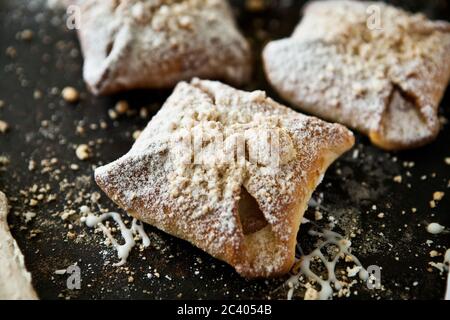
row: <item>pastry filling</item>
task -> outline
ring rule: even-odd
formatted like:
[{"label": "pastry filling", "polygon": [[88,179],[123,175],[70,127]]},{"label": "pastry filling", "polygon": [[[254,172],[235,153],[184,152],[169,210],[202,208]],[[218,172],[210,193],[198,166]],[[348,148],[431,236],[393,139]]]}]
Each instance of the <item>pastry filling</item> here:
[{"label": "pastry filling", "polygon": [[238,205],[238,209],[240,222],[243,230],[244,235],[252,234],[264,228],[268,223],[264,216],[263,212],[261,211],[255,198],[250,195],[246,189],[242,187],[241,189],[240,198]]}]

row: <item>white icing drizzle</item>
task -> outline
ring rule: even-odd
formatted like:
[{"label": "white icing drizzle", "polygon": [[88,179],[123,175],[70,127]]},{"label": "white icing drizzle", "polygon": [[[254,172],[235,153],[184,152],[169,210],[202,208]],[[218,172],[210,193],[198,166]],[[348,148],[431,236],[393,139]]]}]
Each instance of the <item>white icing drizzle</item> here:
[{"label": "white icing drizzle", "polygon": [[[117,251],[120,261],[112,265],[119,266],[125,264],[131,250],[136,244],[134,236],[138,234],[142,240],[142,245],[147,248],[150,244],[150,240],[145,231],[142,224],[134,218],[130,228],[127,227],[123,221],[119,213],[115,212],[109,212],[98,216],[91,213],[88,214],[84,221],[88,227],[94,227],[99,226],[105,235]],[[121,234],[126,243],[120,245],[110,232],[110,230],[102,222],[106,220],[112,218],[116,222],[120,229]]]},{"label": "white icing drizzle", "polygon": [[[368,278],[368,273],[361,264],[357,257],[350,253],[351,241],[345,238],[339,234],[330,230],[322,229],[320,231],[310,230],[308,233],[312,236],[318,237],[324,240],[320,245],[307,255],[302,255],[298,261],[300,267],[298,273],[291,276],[286,283],[289,288],[287,295],[289,301],[292,297],[295,289],[298,286],[300,278],[304,275],[310,280],[319,284],[321,288],[315,296],[316,299],[325,300],[332,299],[333,291],[332,283],[336,290],[340,290],[343,288],[342,284],[336,277],[336,272],[335,267],[340,258],[349,257],[351,261],[355,264],[354,268],[347,268],[348,277],[358,274],[360,279],[365,280]],[[326,268],[327,272],[327,279],[325,280],[311,270],[310,265],[312,261],[317,256]],[[324,256],[321,250],[330,245],[336,246],[339,250],[331,261]],[[307,288],[309,292],[315,291],[313,288]],[[311,222],[305,219],[304,223]]]}]

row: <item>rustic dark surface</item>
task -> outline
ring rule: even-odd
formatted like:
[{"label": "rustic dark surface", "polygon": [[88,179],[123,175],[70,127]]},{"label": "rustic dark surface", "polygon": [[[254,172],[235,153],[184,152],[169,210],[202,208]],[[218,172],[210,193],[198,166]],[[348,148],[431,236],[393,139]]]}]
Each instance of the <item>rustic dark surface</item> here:
[{"label": "rustic dark surface", "polygon": [[[8,196],[11,206],[10,225],[24,254],[38,294],[42,299],[71,298],[150,298],[154,299],[199,298],[285,298],[287,289],[281,286],[286,279],[247,281],[239,277],[232,268],[216,260],[185,242],[167,235],[151,227],[145,226],[152,241],[151,247],[141,252],[133,250],[124,269],[103,264],[116,261],[115,251],[102,243],[103,235],[97,234],[80,223],[78,208],[87,204],[95,213],[101,208],[118,209],[103,194],[97,204],[90,200],[91,192],[100,192],[92,178],[93,166],[112,161],[126,152],[133,142],[132,132],[143,128],[171,91],[137,91],[110,97],[93,97],[85,88],[81,75],[82,61],[75,32],[66,29],[63,11],[47,10],[42,1],[2,0],[0,6],[0,98],[4,105],[0,109],[0,118],[10,124],[10,131],[0,135],[0,156],[6,157],[10,162],[0,161],[0,187]],[[314,195],[315,200],[324,195],[320,209],[324,217],[318,224],[325,227],[332,215],[337,221],[336,230],[348,237],[352,231],[360,230],[352,240],[353,253],[366,265],[376,264],[382,267],[383,290],[367,290],[363,284],[353,286],[351,299],[381,298],[386,299],[442,299],[445,289],[445,275],[428,265],[429,261],[442,262],[442,256],[431,258],[428,253],[433,249],[443,254],[449,246],[449,234],[431,235],[424,229],[429,222],[437,222],[450,227],[450,166],[443,161],[450,156],[450,127],[445,123],[438,139],[430,145],[417,150],[398,153],[387,153],[371,146],[366,138],[357,134],[358,145],[330,168],[324,180]],[[263,45],[268,40],[289,36],[300,17],[301,1],[273,1],[267,10],[255,13],[246,11],[240,1],[233,1],[239,25],[252,43],[256,57],[254,80],[246,89],[265,89],[274,99],[284,102],[267,86],[258,56]],[[430,17],[449,20],[450,10],[447,1],[425,1],[393,1],[413,11],[422,11]],[[82,274],[82,290],[66,290],[66,276],[54,275],[55,270],[65,268],[74,263],[80,266]],[[136,113],[111,120],[107,113],[119,99],[127,99]],[[39,188],[49,185],[49,193],[57,194],[56,201],[39,201],[37,206],[31,206],[29,200],[41,192],[31,190],[35,183]],[[69,104],[62,100],[58,91],[68,85],[76,87],[82,95],[79,103]],[[77,160],[74,150],[77,144],[91,142],[94,156],[86,161]],[[310,225],[302,225],[299,235],[299,243],[306,252],[313,241],[305,234]],[[430,208],[429,203],[435,191],[444,191],[445,195],[435,208]],[[443,122],[449,115],[450,91],[441,104]],[[31,40],[21,39],[20,33],[29,28],[34,34]],[[23,212],[34,211],[37,216],[26,224]],[[77,212],[64,221],[60,216],[61,212],[72,209]],[[148,117],[138,116],[142,106],[150,112]],[[30,160],[37,161],[36,170],[28,170]],[[56,158],[58,163],[48,165],[41,160]],[[306,217],[314,220],[314,209],[309,208]],[[85,133],[75,133],[80,122],[85,128]],[[402,183],[393,182],[393,176],[402,175]],[[107,124],[107,129],[95,128],[102,121]],[[75,239],[67,238],[71,224]],[[11,57],[9,46],[16,50],[16,57]],[[78,164],[79,170],[70,170],[70,164]],[[134,282],[127,282],[130,275],[134,277]],[[301,298],[302,290],[293,295]],[[384,212],[384,218],[377,217],[380,212]]]}]

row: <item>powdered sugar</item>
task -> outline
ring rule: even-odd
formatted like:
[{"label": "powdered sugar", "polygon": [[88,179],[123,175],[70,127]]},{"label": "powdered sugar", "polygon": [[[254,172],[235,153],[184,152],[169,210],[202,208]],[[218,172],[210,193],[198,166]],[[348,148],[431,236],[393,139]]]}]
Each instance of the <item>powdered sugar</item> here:
[{"label": "powdered sugar", "polygon": [[139,88],[157,88],[174,86],[178,81],[198,76],[210,78],[220,78],[238,84],[246,83],[250,73],[250,48],[236,28],[228,4],[222,0],[128,0],[110,1],[96,0],[81,3],[81,20],[79,36],[85,60],[84,69],[84,77],[90,88],[95,93],[104,94],[126,89]]},{"label": "powdered sugar", "polygon": [[[433,139],[438,132],[437,108],[450,76],[450,43],[450,24],[443,22],[431,22],[422,15],[413,15],[382,3],[349,1],[312,2],[306,7],[304,17],[290,38],[272,42],[264,50],[264,60],[268,78],[281,94],[297,106],[319,116],[346,124],[368,134],[374,143],[388,149],[405,148],[420,145]],[[371,4],[380,9],[380,28],[369,28],[367,9]]]},{"label": "powdered sugar", "polygon": [[[304,116],[276,103],[260,92],[246,93],[214,81],[201,81],[196,79],[189,83],[180,83],[162,108],[142,133],[128,154],[114,162],[96,170],[96,181],[112,199],[131,214],[172,234],[188,240],[203,249],[235,266],[240,272],[250,275],[269,275],[289,267],[290,255],[290,242],[296,235],[298,227],[295,221],[303,212],[310,195],[327,166],[337,156],[349,148],[353,142],[352,134],[342,126],[329,124],[315,118]],[[195,162],[188,151],[174,147],[174,141],[200,130],[207,137],[220,133],[224,138],[225,145],[229,144],[231,149],[242,131],[244,154],[242,161],[217,161]],[[253,149],[249,148],[257,133],[268,129],[280,132],[278,148],[280,155],[279,167],[272,167],[263,162],[251,161],[250,155]],[[243,187],[256,201],[269,226],[251,236],[244,236],[238,210],[238,205]],[[219,149],[219,155],[206,147],[201,155],[208,159],[223,160]],[[285,208],[298,208],[295,213]],[[208,146],[207,139],[201,144]]]}]

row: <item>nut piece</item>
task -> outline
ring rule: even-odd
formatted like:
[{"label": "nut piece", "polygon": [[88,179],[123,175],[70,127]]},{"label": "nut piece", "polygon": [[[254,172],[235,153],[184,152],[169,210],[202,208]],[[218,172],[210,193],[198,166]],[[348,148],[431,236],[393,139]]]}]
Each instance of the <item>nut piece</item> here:
[{"label": "nut piece", "polygon": [[65,87],[62,91],[62,96],[65,101],[70,103],[74,103],[78,101],[79,99],[79,94],[77,90],[75,88],[71,87]]},{"label": "nut piece", "polygon": [[8,47],[7,47],[5,52],[8,57],[11,58],[15,58],[17,55],[17,51],[14,47],[10,46]]},{"label": "nut piece", "polygon": [[312,287],[308,287],[306,291],[304,296],[304,300],[319,300],[319,292],[313,288]]},{"label": "nut piece", "polygon": [[109,116],[111,120],[113,120],[117,119],[118,115],[117,112],[113,109],[109,109],[108,112],[108,116]]},{"label": "nut piece", "polygon": [[78,159],[82,160],[86,160],[90,158],[91,156],[91,151],[87,144],[82,144],[77,147],[75,152]]},{"label": "nut piece", "polygon": [[34,35],[33,31],[29,29],[24,29],[26,30],[21,31],[20,36],[21,40],[28,41],[32,40],[32,39]]},{"label": "nut piece", "polygon": [[440,191],[437,191],[433,193],[433,200],[438,201],[442,200],[443,196],[444,198],[445,193]]},{"label": "nut piece", "polygon": [[121,100],[117,102],[115,106],[115,111],[119,114],[123,114],[127,112],[129,108],[129,106],[128,102],[124,100]]},{"label": "nut piece", "polygon": [[264,0],[246,0],[245,5],[246,9],[251,12],[256,12],[265,10],[267,6]]},{"label": "nut piece", "polygon": [[7,122],[0,120],[0,133],[5,133],[8,129],[9,127]]}]

